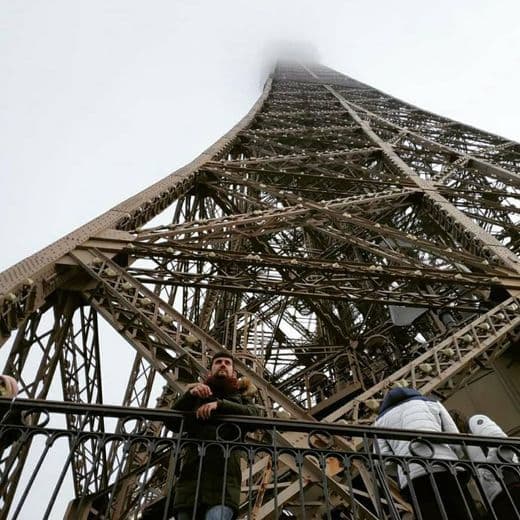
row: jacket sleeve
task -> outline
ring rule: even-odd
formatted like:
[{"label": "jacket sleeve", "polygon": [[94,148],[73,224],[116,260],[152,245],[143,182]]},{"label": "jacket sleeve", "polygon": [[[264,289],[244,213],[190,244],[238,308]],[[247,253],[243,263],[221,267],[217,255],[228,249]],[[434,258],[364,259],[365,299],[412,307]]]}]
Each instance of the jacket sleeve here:
[{"label": "jacket sleeve", "polygon": [[[377,438],[374,443],[373,448],[373,453],[379,454],[383,456],[388,455],[394,455],[394,451],[386,438]],[[382,426],[378,423],[378,419],[374,424],[375,427],[378,427]]]},{"label": "jacket sleeve", "polygon": [[469,421],[469,425],[470,431],[474,434],[482,436],[503,438],[507,437],[506,433],[491,419],[483,414],[472,416]]},{"label": "jacket sleeve", "polygon": [[218,402],[218,411],[222,414],[237,415],[256,416],[260,415],[260,411],[258,407],[250,400],[242,399],[242,404],[230,400],[224,399],[219,399]]},{"label": "jacket sleeve", "polygon": [[173,410],[184,411],[193,411],[198,403],[199,398],[191,394],[189,390],[183,394],[180,398],[176,400],[172,407]]},{"label": "jacket sleeve", "polygon": [[383,456],[392,455],[394,454],[394,452],[386,439],[377,439],[377,444],[379,452],[377,452],[375,445],[374,448],[374,452],[378,453]]},{"label": "jacket sleeve", "polygon": [[[443,405],[439,403],[438,404],[439,415],[441,426],[443,432],[452,433],[460,433],[460,432],[453,419],[449,413]],[[458,444],[451,444],[450,447],[455,453],[459,458],[464,459],[467,455],[462,445]]]},{"label": "jacket sleeve", "polygon": [[[394,455],[394,451],[388,441],[385,439],[378,438],[374,444],[373,448],[373,452],[378,456],[389,456]],[[398,478],[398,467],[395,460],[386,460],[384,464],[386,469],[387,475],[393,478]]]},{"label": "jacket sleeve", "polygon": [[[507,438],[506,433],[491,419],[485,415],[479,414],[470,418],[469,423],[470,431],[477,435],[499,438]],[[488,450],[486,461],[492,463],[503,462],[501,458],[514,463],[518,463],[518,459],[512,450],[504,446],[500,451],[502,457],[499,457],[497,447],[493,447]]]},{"label": "jacket sleeve", "polygon": [[439,416],[441,421],[442,431],[449,433],[460,433],[460,432],[450,414],[442,404],[438,403],[439,411]]}]

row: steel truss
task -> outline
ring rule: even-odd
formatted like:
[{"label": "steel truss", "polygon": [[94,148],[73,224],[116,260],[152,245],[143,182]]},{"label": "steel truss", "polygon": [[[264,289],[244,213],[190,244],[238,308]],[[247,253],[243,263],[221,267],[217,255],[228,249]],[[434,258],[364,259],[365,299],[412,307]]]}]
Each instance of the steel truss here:
[{"label": "steel truss", "polygon": [[[370,424],[383,393],[392,385],[412,386],[447,399],[480,373],[490,369],[493,360],[519,341],[520,319],[520,234],[520,145],[414,107],[329,69],[316,65],[279,64],[267,81],[262,96],[242,122],[190,164],[109,211],[49,247],[0,274],[0,341],[9,352],[4,371],[18,378],[24,398],[44,400],[56,381],[64,402],[107,404],[104,360],[112,348],[102,343],[97,316],[101,316],[136,352],[122,392],[122,406],[148,408],[155,397],[159,408],[167,408],[187,384],[204,375],[209,357],[225,348],[236,355],[238,372],[249,377],[259,389],[259,401],[268,416],[282,416],[300,420]],[[71,432],[92,432],[92,437],[72,438],[69,448],[74,497],[96,507],[90,498],[110,495],[110,516],[123,519],[139,503],[155,500],[169,476],[169,458],[158,458],[138,443],[126,448],[98,440],[106,425],[101,416],[69,412],[65,424]],[[313,458],[298,463],[280,460],[287,484],[277,495],[270,492],[276,473],[268,459],[251,461],[249,477],[258,476],[263,490],[255,495],[255,518],[267,517],[302,493],[301,478],[306,479],[305,495],[312,496],[325,486],[336,502],[377,509],[380,501],[365,462],[353,463],[352,478],[361,478],[371,506],[363,504],[334,479],[334,469],[321,467]],[[0,489],[2,518],[10,511],[30,448],[30,440],[9,445],[0,462],[4,485]],[[132,432],[159,438],[165,435],[163,422],[141,416],[134,420]],[[308,435],[290,431],[277,435],[278,444],[288,449],[307,445]],[[332,448],[355,450],[357,442],[335,438]],[[124,418],[118,418],[114,433],[125,435],[129,427]],[[407,507],[394,491],[389,501]],[[32,413],[27,424],[38,424],[39,413]],[[164,388],[158,394],[156,382],[163,380]]]}]

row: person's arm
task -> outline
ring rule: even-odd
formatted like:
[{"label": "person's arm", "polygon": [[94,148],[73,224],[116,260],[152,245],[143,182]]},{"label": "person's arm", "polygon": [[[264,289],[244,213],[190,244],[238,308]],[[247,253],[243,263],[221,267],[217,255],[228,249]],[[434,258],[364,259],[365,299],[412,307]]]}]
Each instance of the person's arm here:
[{"label": "person's arm", "polygon": [[[470,418],[470,430],[478,435],[490,437],[501,438],[507,439],[507,435],[492,419],[484,415],[480,414]],[[504,462],[500,459],[516,463],[517,461],[514,451],[504,446],[500,451],[500,458],[498,454],[498,448],[494,447],[489,448],[486,459],[490,463]],[[506,440],[504,444],[508,443]]]},{"label": "person's arm", "polygon": [[173,405],[171,409],[181,411],[192,411],[200,404],[200,400],[208,399],[212,397],[212,392],[209,386],[203,383],[198,383],[191,386]]},{"label": "person's arm", "polygon": [[[445,407],[441,404],[437,403],[439,411],[439,416],[441,424],[441,428],[443,432],[452,433],[460,433],[460,432],[453,419]],[[455,453],[460,459],[465,459],[467,455],[462,445],[458,444],[450,444],[449,446]]]},{"label": "person's arm", "polygon": [[219,414],[230,415],[237,415],[256,416],[260,415],[260,410],[251,400],[242,398],[243,403],[242,404],[229,400],[225,399],[221,399],[217,400],[218,405],[217,407]]},{"label": "person's arm", "polygon": [[176,400],[172,406],[172,410],[185,411],[193,411],[195,408],[197,403],[198,397],[191,394],[190,390],[186,391],[181,397]]},{"label": "person's arm", "polygon": [[438,403],[440,422],[441,420],[441,427],[443,432],[452,433],[460,433],[460,432],[453,419],[445,407],[442,404]]},{"label": "person's arm", "polygon": [[[374,443],[373,448],[373,452],[379,457],[387,456],[391,456],[395,454],[392,448],[387,439],[378,438]],[[398,467],[395,460],[385,460],[384,464],[387,475],[395,479],[398,479]]]}]

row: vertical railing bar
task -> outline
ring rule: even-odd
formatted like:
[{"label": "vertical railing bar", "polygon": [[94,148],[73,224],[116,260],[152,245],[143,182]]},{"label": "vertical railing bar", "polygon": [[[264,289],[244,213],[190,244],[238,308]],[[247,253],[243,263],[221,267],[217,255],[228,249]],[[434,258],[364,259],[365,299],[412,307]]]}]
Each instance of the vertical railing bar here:
[{"label": "vertical railing bar", "polygon": [[163,520],[168,520],[169,516],[170,501],[171,501],[173,485],[173,481],[175,477],[175,470],[177,466],[179,458],[180,451],[181,439],[183,433],[184,427],[184,417],[181,421],[179,432],[177,433],[177,437],[175,445],[175,450],[172,450],[170,459],[166,484],[168,488],[168,492],[166,496],[165,505],[165,509],[163,515]]},{"label": "vertical railing bar", "polygon": [[203,440],[199,447],[200,459],[199,463],[197,476],[196,489],[192,514],[192,520],[196,520],[196,515],[197,511],[198,501],[202,471],[203,461],[205,454],[206,448],[206,444]]},{"label": "vertical railing bar", "polygon": [[250,447],[248,449],[248,460],[249,464],[248,473],[248,484],[249,482],[248,489],[248,514],[247,518],[250,519],[252,511],[252,495],[253,477],[252,472],[254,460],[254,450]]},{"label": "vertical railing bar", "polygon": [[[426,472],[428,475],[430,483],[434,492],[435,498],[440,512],[442,516],[442,520],[449,520],[448,516],[443,503],[435,478],[434,466],[432,465],[430,461],[426,461],[425,467],[427,471]],[[431,471],[428,470],[431,469]]]},{"label": "vertical railing bar", "polygon": [[146,443],[142,441],[141,442],[146,445],[147,451],[148,456],[146,458],[146,462],[145,467],[141,474],[142,474],[142,481],[138,491],[136,495],[136,502],[138,505],[141,500],[145,490],[146,482],[146,477],[148,473],[152,459],[153,458],[149,455],[155,451],[155,447],[157,444],[157,439],[147,440]]},{"label": "vertical railing bar", "polygon": [[[108,503],[106,509],[107,514],[111,514],[110,512],[112,507],[115,496],[116,496],[120,479],[124,466],[123,462],[127,457],[132,445],[132,441],[131,438],[127,438],[124,442],[122,447],[122,451],[121,462],[118,469],[116,476],[114,480],[113,489]],[[115,451],[117,453],[117,447]]]},{"label": "vertical railing bar", "polygon": [[376,469],[376,473],[381,479],[381,486],[388,504],[392,518],[399,520],[400,516],[388,485],[388,479],[386,469],[387,464],[386,464],[381,455],[380,447],[376,437],[373,440],[373,450],[369,449],[368,439],[365,434],[364,439],[364,444],[366,452],[375,452],[377,458],[374,462],[374,466]]},{"label": "vertical railing bar", "polygon": [[305,497],[303,488],[302,471],[303,457],[303,453],[298,449],[297,455],[297,459],[296,461],[298,470],[299,492],[300,499],[301,515],[302,520],[306,520]]},{"label": "vertical railing bar", "polygon": [[31,488],[42,465],[44,460],[52,445],[54,441],[53,436],[47,436],[45,447],[31,475],[23,493],[22,494],[15,510],[13,514],[12,520],[16,520],[23,506]]},{"label": "vertical railing bar", "polygon": [[[501,486],[502,492],[505,492],[507,497],[509,501],[509,505],[513,508],[517,516],[517,518],[520,518],[519,510],[518,509],[515,504],[515,502],[512,496],[508,487],[505,482],[503,475],[503,468],[501,468],[497,473],[498,479],[497,479]],[[503,519],[498,519],[501,520]]]},{"label": "vertical railing bar", "polygon": [[359,518],[359,513],[357,505],[357,500],[355,500],[354,493],[353,483],[351,469],[353,466],[352,461],[350,456],[344,455],[343,465],[347,480],[348,488],[350,492],[349,494],[352,498],[351,503],[352,513],[354,518]]},{"label": "vertical railing bar", "polygon": [[75,453],[75,448],[79,445],[80,441],[80,432],[78,431],[74,437],[77,438],[71,444],[71,449],[64,464],[56,485],[44,514],[42,520],[47,520],[51,512],[65,477],[68,467],[71,463],[72,460]]},{"label": "vertical railing bar", "polygon": [[[224,458],[224,464],[223,483],[221,497],[221,506],[225,506],[225,496],[227,488],[227,479],[226,479],[228,467],[229,458],[231,454],[231,448],[227,442],[227,445],[223,445],[222,447]],[[220,520],[223,520],[223,507],[221,507],[220,516]]]},{"label": "vertical railing bar", "polygon": [[477,512],[472,509],[467,500],[467,493],[465,493],[461,485],[457,476],[457,473],[462,473],[457,471],[457,465],[450,462],[449,464],[450,472],[454,477],[456,482],[457,488],[463,500],[464,506],[471,519],[475,518],[474,517],[473,513]]},{"label": "vertical railing bar", "polygon": [[410,471],[409,464],[407,460],[402,460],[402,470],[406,478],[407,486],[410,495],[412,500],[412,504],[416,515],[418,516],[418,520],[424,520],[419,506],[419,502],[416,494],[414,485],[413,484],[413,480],[410,476]]},{"label": "vertical railing bar", "polygon": [[324,501],[326,505],[326,515],[327,520],[332,520],[330,504],[328,488],[327,481],[327,467],[326,458],[324,453],[319,453],[319,459],[320,467],[322,471],[322,484],[324,493]]},{"label": "vertical railing bar", "polygon": [[[377,475],[377,461],[374,461],[373,452],[369,444],[370,438],[365,434],[363,437],[363,443],[371,474],[374,476]],[[375,503],[374,505],[377,511],[380,518],[384,518],[385,517],[383,509],[383,505],[381,499],[379,488],[376,481],[373,489],[375,496]],[[393,503],[393,500],[390,496],[389,500],[390,493],[386,494],[387,489],[384,489],[386,495],[389,502]],[[377,450],[379,450],[378,442],[374,443],[377,447]],[[385,482],[380,485],[384,486]]]},{"label": "vertical railing bar", "polygon": [[[5,485],[4,481],[8,478],[10,470],[12,469],[17,459],[18,455],[22,450],[26,442],[30,440],[29,430],[30,429],[26,428],[22,430],[22,434],[19,439],[18,439],[9,446],[15,443],[16,449],[11,452],[8,457],[10,460],[6,463],[6,467],[4,473],[0,478],[0,488]],[[1,443],[1,436],[0,441]]]},{"label": "vertical railing bar", "polygon": [[276,426],[273,426],[273,475],[274,507],[274,512],[275,518],[278,518],[278,459],[277,444],[276,442],[277,430]]}]

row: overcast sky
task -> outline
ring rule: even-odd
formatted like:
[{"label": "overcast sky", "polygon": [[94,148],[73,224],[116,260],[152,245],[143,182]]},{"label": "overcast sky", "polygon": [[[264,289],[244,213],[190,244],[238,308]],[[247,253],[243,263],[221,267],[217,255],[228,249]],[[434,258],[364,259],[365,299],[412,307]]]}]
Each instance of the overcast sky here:
[{"label": "overcast sky", "polygon": [[520,141],[519,109],[516,96],[519,88],[520,4],[516,1],[362,1],[198,1],[0,0],[0,200],[2,209],[0,271],[27,256],[191,160],[241,118],[261,93],[270,46],[279,41],[302,41],[314,47],[322,63],[414,104]]}]

